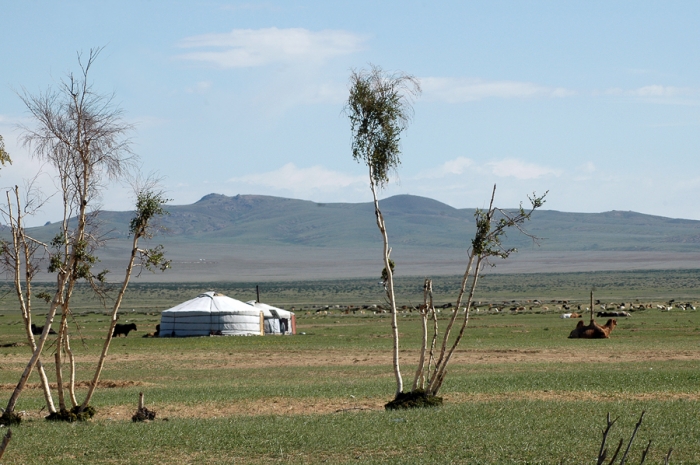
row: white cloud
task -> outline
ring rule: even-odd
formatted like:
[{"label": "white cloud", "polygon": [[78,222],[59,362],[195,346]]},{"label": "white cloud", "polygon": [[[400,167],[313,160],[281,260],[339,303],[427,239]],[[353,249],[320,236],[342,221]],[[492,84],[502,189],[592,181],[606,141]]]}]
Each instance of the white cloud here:
[{"label": "white cloud", "polygon": [[486,166],[490,168],[493,175],[500,177],[513,177],[520,180],[535,179],[547,176],[554,176],[558,177],[562,174],[561,170],[555,169],[534,164],[515,159],[505,159],[500,161],[487,163]]},{"label": "white cloud", "polygon": [[474,161],[465,157],[459,157],[447,161],[441,165],[415,177],[417,179],[422,179],[427,178],[431,179],[440,178],[451,175],[461,175],[465,173],[468,168],[474,166]]},{"label": "white cloud", "polygon": [[216,33],[187,37],[180,42],[179,47],[199,50],[177,56],[182,59],[209,63],[222,68],[241,68],[262,66],[274,63],[322,62],[334,57],[354,53],[363,48],[366,37],[346,31],[336,30],[312,31],[300,28],[279,29],[274,27],[261,29],[235,29],[227,33]]},{"label": "white cloud", "polygon": [[624,89],[619,87],[609,88],[601,92],[597,91],[592,92],[594,96],[601,95],[635,98],[654,103],[679,104],[697,104],[700,93],[700,88],[657,85],[649,85],[631,89]]},{"label": "white cloud", "polygon": [[353,176],[330,170],[318,165],[306,168],[298,168],[294,163],[288,163],[278,169],[273,171],[242,176],[229,179],[228,183],[243,183],[255,186],[262,186],[280,190],[284,190],[299,194],[315,191],[331,192],[353,186],[369,184],[365,176]]},{"label": "white cloud", "polygon": [[555,88],[543,86],[528,82],[508,81],[488,81],[479,79],[453,78],[428,77],[419,79],[426,98],[451,103],[460,103],[481,100],[487,98],[501,98],[505,99],[518,98],[559,98],[574,95],[574,92],[560,87]]},{"label": "white cloud", "polygon": [[642,97],[676,97],[680,95],[688,94],[689,89],[680,88],[672,86],[652,85],[647,86],[641,87],[630,92],[631,95]]},{"label": "white cloud", "polygon": [[[464,157],[458,157],[410,178],[414,180],[427,179],[438,179],[448,183],[453,182],[455,176],[474,175],[469,178],[488,178],[490,174],[499,177],[512,177],[521,180],[529,180],[541,178],[547,176],[559,176],[564,172],[562,170],[539,165],[512,158],[489,162],[480,164],[471,159]],[[595,170],[594,164],[590,163],[579,169]],[[443,191],[449,184],[440,184]],[[462,186],[460,182],[454,186]]]},{"label": "white cloud", "polygon": [[586,173],[592,173],[596,171],[596,166],[591,161],[588,162],[577,167],[579,171]]},{"label": "white cloud", "polygon": [[199,81],[194,85],[186,88],[187,93],[192,93],[201,94],[206,93],[212,86],[212,82],[210,81]]}]

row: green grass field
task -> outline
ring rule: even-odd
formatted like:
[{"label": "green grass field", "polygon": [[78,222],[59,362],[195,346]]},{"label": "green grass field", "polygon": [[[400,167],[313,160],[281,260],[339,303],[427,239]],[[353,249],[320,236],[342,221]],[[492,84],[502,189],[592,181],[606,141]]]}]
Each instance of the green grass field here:
[{"label": "green grass field", "polygon": [[[134,286],[120,321],[137,323],[139,331],[114,341],[103,377],[106,387],[98,390],[93,402],[99,413],[92,421],[79,424],[55,424],[43,421],[41,390],[26,389],[17,408],[28,413],[23,424],[13,428],[14,435],[2,464],[183,463],[426,463],[594,463],[607,411],[619,419],[610,437],[611,444],[629,436],[643,409],[647,412],[631,454],[631,463],[637,463],[648,440],[653,440],[647,463],[661,463],[669,448],[674,448],[671,463],[700,463],[700,312],[645,310],[621,319],[610,340],[570,340],[566,337],[577,321],[560,319],[556,299],[584,302],[591,285],[597,285],[596,298],[606,301],[661,302],[672,298],[696,302],[700,271],[506,276],[485,279],[482,301],[542,299],[544,304],[520,314],[508,312],[472,314],[468,331],[443,388],[443,408],[386,413],[381,406],[391,398],[395,386],[391,367],[389,314],[346,314],[331,307],[329,315],[313,311],[325,305],[381,304],[381,291],[373,280],[267,284],[264,291],[270,302],[297,308],[299,335],[291,337],[217,337],[174,339],[141,338],[159,322],[159,311],[213,287],[245,301],[254,297],[254,286],[230,284]],[[0,300],[0,383],[5,403],[29,356],[17,313],[12,307],[11,294]],[[78,358],[78,382],[89,379],[109,320],[87,294],[76,298],[76,316],[70,324],[83,335],[82,342],[74,335],[72,344]],[[407,385],[413,380],[421,325],[415,313],[400,314],[402,370]],[[131,423],[140,391],[145,392],[146,406],[158,412],[155,422]],[[407,280],[398,286],[406,304],[417,303],[419,292],[411,287],[421,279]],[[444,278],[445,302],[453,298],[448,288],[457,278]],[[43,358],[52,359],[50,347]],[[442,313],[441,328],[448,313]]]}]

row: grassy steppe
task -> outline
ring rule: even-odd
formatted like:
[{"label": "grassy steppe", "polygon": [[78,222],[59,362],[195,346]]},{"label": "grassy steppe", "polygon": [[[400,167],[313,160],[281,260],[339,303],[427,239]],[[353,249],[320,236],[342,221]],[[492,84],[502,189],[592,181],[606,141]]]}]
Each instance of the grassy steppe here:
[{"label": "grassy steppe", "polygon": [[[97,391],[94,401],[98,416],[85,424],[52,424],[43,420],[41,392],[36,388],[25,391],[17,408],[29,414],[22,425],[13,429],[14,437],[2,462],[6,464],[105,463],[593,463],[607,412],[621,417],[612,434],[612,442],[629,435],[642,410],[648,411],[631,455],[634,464],[649,439],[654,440],[647,463],[660,463],[668,448],[673,447],[672,463],[700,463],[700,312],[644,310],[620,321],[610,340],[570,340],[566,338],[576,321],[560,319],[553,305],[548,312],[474,314],[465,338],[443,389],[447,404],[438,409],[384,413],[381,406],[391,398],[394,386],[389,350],[391,346],[388,315],[298,312],[298,337],[224,337],[173,339],[140,338],[160,321],[157,311],[195,294],[194,289],[155,286],[135,290],[152,298],[147,305],[126,311],[121,321],[135,321],[140,331],[114,341],[103,377],[107,386]],[[492,291],[488,299],[573,298],[594,280],[605,281],[605,276],[577,275],[521,276],[522,292]],[[89,379],[108,320],[84,294],[71,326],[80,328],[84,344],[74,337],[72,345],[78,356],[78,381]],[[627,282],[659,301],[683,294],[690,301],[695,291],[691,285],[668,288],[669,281],[693,283],[700,273],[675,275],[668,273],[627,276]],[[277,284],[280,289],[316,289],[324,295],[318,304],[343,303],[333,295],[361,302],[375,291],[358,282]],[[400,316],[403,372],[407,383],[412,379],[421,327],[415,314],[405,313]],[[5,400],[29,357],[29,348],[21,346],[0,347],[0,383]],[[0,344],[24,343],[18,316],[5,297],[0,312]],[[145,393],[147,406],[159,412],[156,421],[144,424],[130,423],[140,390]],[[608,300],[635,300],[618,288]],[[621,280],[618,274],[606,277],[610,284]],[[507,288],[510,283],[494,283],[487,286]],[[288,305],[306,305],[289,297]]]}]

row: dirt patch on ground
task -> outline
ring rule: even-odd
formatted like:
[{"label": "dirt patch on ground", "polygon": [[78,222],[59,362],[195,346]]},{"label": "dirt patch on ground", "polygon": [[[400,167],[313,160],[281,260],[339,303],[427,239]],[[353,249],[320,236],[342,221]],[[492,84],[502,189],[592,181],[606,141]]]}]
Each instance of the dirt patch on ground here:
[{"label": "dirt patch on ground", "polygon": [[[700,360],[700,350],[687,351],[659,350],[642,350],[610,353],[609,348],[582,347],[581,350],[543,349],[518,349],[500,350],[462,349],[455,352],[452,359],[453,363],[462,365],[512,363],[610,363],[644,361],[661,361],[678,360],[687,361]],[[196,367],[205,364],[209,367],[228,369],[239,368],[261,368],[261,359],[268,365],[319,367],[324,366],[391,366],[391,352],[351,352],[339,350],[326,350],[313,353],[308,351],[298,352],[291,350],[283,352],[239,352],[228,355],[217,353],[187,353],[179,355],[173,354],[167,358],[171,361],[177,360],[184,367],[189,366]],[[148,359],[148,355],[130,355],[126,357],[115,355],[110,357],[110,363],[133,362],[142,359]],[[418,351],[410,350],[401,350],[403,364],[418,363]]]},{"label": "dirt patch on ground", "polygon": [[[189,352],[168,355],[168,362],[177,362],[178,368],[253,369],[262,368],[261,360],[267,366],[308,367],[377,366],[391,367],[392,357],[389,351],[377,352],[359,351],[351,352],[342,350],[304,351],[287,350],[283,352],[263,351],[249,351],[227,354],[219,352]],[[700,349],[679,351],[669,350],[635,350],[610,352],[609,347],[590,344],[568,349],[460,349],[454,352],[451,363],[458,365],[508,364],[517,363],[608,363],[676,361],[700,361]],[[153,354],[114,354],[109,357],[109,364],[153,362]],[[402,363],[410,365],[418,363],[419,354],[417,350],[401,350]],[[4,357],[2,361],[9,367],[14,363],[26,364],[26,358],[17,356]],[[95,363],[97,357],[80,357],[79,362]],[[0,385],[0,389],[14,389],[14,385],[10,388],[5,385]],[[103,387],[127,387],[118,385],[106,385]],[[104,383],[119,383],[119,381],[104,381]]]},{"label": "dirt patch on ground", "polygon": [[[136,386],[148,386],[153,384],[139,381],[134,381],[128,380],[124,381],[118,380],[115,381],[111,380],[98,381],[98,388],[124,388]],[[76,388],[87,388],[91,385],[91,381],[82,381],[75,384]],[[15,390],[16,384],[8,384],[0,384],[0,390]],[[24,389],[41,389],[41,385],[38,383],[27,383]],[[57,385],[54,383],[49,383],[51,389],[56,389]]]},{"label": "dirt patch on ground", "polygon": [[634,394],[626,393],[599,393],[587,391],[555,391],[545,390],[543,391],[527,391],[511,393],[490,394],[484,393],[449,393],[444,395],[445,403],[486,402],[515,401],[520,400],[572,402],[587,401],[596,401],[600,402],[621,400],[630,401],[674,401],[678,400],[691,401],[700,401],[700,393],[679,393],[659,392]]},{"label": "dirt patch on ground", "polygon": [[[278,415],[350,414],[365,411],[384,411],[384,405],[389,400],[389,396],[378,398],[345,399],[309,398],[304,399],[277,397],[262,399],[247,399],[224,404],[205,403],[194,405],[172,404],[148,405],[148,408],[157,412],[156,421],[180,418],[201,418],[210,419],[240,416]],[[516,401],[524,400],[537,401],[579,402],[584,401],[612,402],[620,400],[628,401],[632,400],[643,401],[655,400],[668,401],[680,400],[691,401],[700,401],[700,393],[670,393],[666,392],[631,394],[627,393],[614,393],[604,394],[585,391],[576,392],[566,391],[550,391],[544,390],[493,394],[477,393],[447,393],[443,396],[447,405],[460,403]],[[131,421],[131,417],[136,410],[136,404],[99,408],[95,417],[97,420],[118,421]]]},{"label": "dirt patch on ground", "polygon": [[[344,399],[310,398],[303,399],[293,398],[274,397],[263,399],[247,399],[224,404],[205,403],[192,405],[176,404],[146,405],[150,409],[156,411],[157,415],[156,420],[179,418],[222,418],[236,416],[276,415],[300,415],[323,414],[364,411],[371,410],[383,410],[387,399],[383,398]],[[107,408],[99,408],[95,418],[99,420],[130,420],[136,409],[136,405],[121,405]]]}]

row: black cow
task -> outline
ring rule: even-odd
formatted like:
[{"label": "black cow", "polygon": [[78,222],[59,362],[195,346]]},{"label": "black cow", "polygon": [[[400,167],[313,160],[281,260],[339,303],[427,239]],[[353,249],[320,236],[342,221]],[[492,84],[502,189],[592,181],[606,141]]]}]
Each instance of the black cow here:
[{"label": "black cow", "polygon": [[[31,326],[31,331],[33,335],[41,335],[43,331],[44,327],[44,326],[39,327],[32,323]],[[52,328],[49,329],[49,334],[57,334],[55,330]]]},{"label": "black cow", "polygon": [[133,331],[137,331],[137,328],[135,323],[132,323],[128,324],[116,324],[114,331],[112,336],[115,337],[122,335],[126,336],[127,337],[129,332],[133,330]]}]

